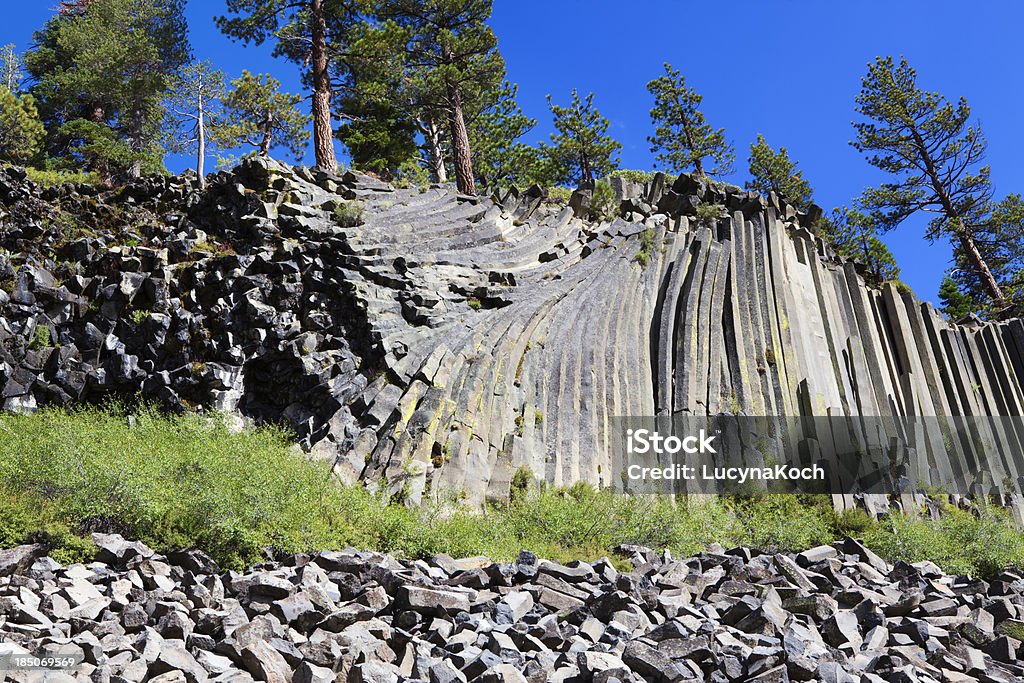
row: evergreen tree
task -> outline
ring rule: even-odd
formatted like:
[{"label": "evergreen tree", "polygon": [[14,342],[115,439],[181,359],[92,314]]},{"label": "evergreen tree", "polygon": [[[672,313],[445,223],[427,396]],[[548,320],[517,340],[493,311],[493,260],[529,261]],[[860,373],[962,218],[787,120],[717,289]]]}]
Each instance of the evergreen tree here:
[{"label": "evergreen tree", "polygon": [[483,108],[487,93],[498,87],[505,75],[504,61],[497,49],[497,39],[487,23],[492,11],[492,0],[384,0],[376,13],[380,20],[393,22],[406,30],[406,76],[410,82],[410,90],[416,93],[415,103],[434,120],[433,112],[442,113],[447,120],[448,135],[457,185],[461,193],[476,194],[473,158],[467,123],[468,114]]},{"label": "evergreen tree", "polygon": [[223,146],[234,147],[242,144],[254,147],[259,155],[268,156],[273,146],[285,147],[295,160],[299,161],[303,156],[310,137],[308,127],[311,117],[301,112],[298,107],[302,100],[301,96],[280,91],[280,82],[269,75],[254,75],[244,70],[240,78],[231,81],[232,88],[223,99],[226,121],[219,136]]},{"label": "evergreen tree", "polygon": [[32,90],[40,104],[40,112],[51,134],[48,146],[51,157],[69,155],[78,161],[89,161],[101,175],[123,172],[136,176],[142,172],[162,169],[163,150],[160,144],[163,116],[161,101],[172,75],[188,61],[189,52],[183,0],[94,0],[77,9],[65,11],[52,18],[35,36],[36,44],[26,55],[26,64],[34,82]]},{"label": "evergreen tree", "polygon": [[962,293],[975,304],[972,311],[984,317],[1015,317],[1024,315],[1024,199],[1018,194],[1011,194],[997,202],[991,202],[977,207],[966,215],[965,222],[972,226],[973,242],[1003,293],[1003,299],[1000,303],[992,299],[981,285],[972,267],[972,259],[961,243],[954,242],[953,260],[955,267],[950,275]]},{"label": "evergreen tree", "polygon": [[510,182],[524,187],[534,183],[551,184],[539,149],[522,142],[521,138],[536,126],[537,120],[525,115],[516,101],[518,86],[506,81],[494,95],[494,102],[474,118],[469,127],[469,136],[473,154],[474,170],[479,180],[489,184]]},{"label": "evergreen tree", "polygon": [[[670,171],[680,173],[693,169],[700,176],[710,175],[719,176],[731,173],[735,155],[732,146],[725,140],[724,129],[714,130],[706,121],[703,113],[699,108],[704,97],[687,86],[680,72],[665,62],[665,74],[649,82],[646,89],[655,96],[655,105],[650,114],[655,127],[655,135],[648,138],[657,160]],[[704,160],[709,158],[715,164],[709,171],[705,171]]]},{"label": "evergreen tree", "polygon": [[855,124],[857,139],[851,144],[868,155],[868,162],[893,176],[895,180],[865,192],[862,202],[871,212],[881,230],[893,229],[919,210],[936,213],[929,226],[928,238],[947,235],[952,238],[981,290],[999,309],[1005,305],[1005,295],[977,243],[978,223],[992,195],[988,166],[980,166],[987,145],[979,127],[970,125],[970,108],[962,97],[955,105],[937,93],[924,91],[916,84],[917,74],[902,57],[897,65],[891,57],[877,58],[862,81],[862,90],[856,99],[857,111],[865,118]]},{"label": "evergreen tree", "polygon": [[333,172],[338,168],[334,150],[331,106],[333,95],[331,71],[344,65],[349,51],[350,32],[361,20],[362,1],[358,0],[227,0],[228,12],[237,16],[217,18],[218,25],[225,34],[246,43],[260,44],[273,37],[276,41],[274,55],[288,58],[303,69],[303,81],[312,91],[313,140],[317,167]]},{"label": "evergreen tree", "polygon": [[950,321],[956,322],[977,311],[981,303],[974,297],[966,292],[962,291],[956,280],[955,281],[948,272],[940,285],[938,294],[940,301],[940,309]]},{"label": "evergreen tree", "polygon": [[23,75],[21,60],[15,49],[14,44],[8,44],[0,48],[0,87],[4,87],[12,93],[17,94],[20,92]]},{"label": "evergreen tree", "polygon": [[225,75],[206,60],[188,65],[172,81],[166,98],[168,147],[176,153],[196,153],[196,170],[201,188],[206,186],[205,171],[205,161],[208,149],[222,134],[221,128],[224,124],[221,101],[225,94]]},{"label": "evergreen tree", "polygon": [[393,179],[404,164],[418,156],[418,147],[416,139],[417,125],[402,108],[374,100],[359,100],[354,98],[343,101],[347,124],[338,129],[337,136],[348,148],[353,167],[363,171],[371,172],[384,179]]},{"label": "evergreen tree", "polygon": [[782,147],[777,151],[768,145],[760,133],[756,142],[750,146],[749,169],[752,179],[745,184],[746,189],[766,193],[773,192],[801,210],[806,210],[811,203],[812,192],[809,182],[802,177],[802,172],[797,169],[797,163],[791,160],[786,148]]},{"label": "evergreen tree", "polygon": [[550,164],[554,181],[575,186],[590,182],[609,173],[617,168],[619,162],[617,154],[622,145],[606,134],[610,124],[593,105],[593,92],[581,100],[574,88],[570,104],[566,108],[555,104],[548,94],[548,105],[554,117],[554,125],[558,133],[551,135],[551,145],[542,144],[541,150]]},{"label": "evergreen tree", "polygon": [[822,221],[819,225],[821,236],[830,244],[837,255],[861,264],[865,269],[865,279],[876,286],[888,281],[898,280],[900,271],[890,250],[878,237],[876,224],[871,216],[866,215],[856,208],[843,207],[834,210],[831,217]]},{"label": "evergreen tree", "polygon": [[40,150],[45,131],[36,109],[34,98],[27,94],[19,97],[0,84],[0,161],[23,164],[32,159]]},{"label": "evergreen tree", "polygon": [[338,75],[342,91],[339,101],[343,123],[336,135],[347,147],[354,166],[389,180],[394,179],[400,170],[417,161],[418,149],[416,134],[420,126],[416,118],[419,105],[416,94],[412,91],[406,63],[409,32],[393,22],[379,23],[369,17],[353,29],[350,54],[343,69]]}]

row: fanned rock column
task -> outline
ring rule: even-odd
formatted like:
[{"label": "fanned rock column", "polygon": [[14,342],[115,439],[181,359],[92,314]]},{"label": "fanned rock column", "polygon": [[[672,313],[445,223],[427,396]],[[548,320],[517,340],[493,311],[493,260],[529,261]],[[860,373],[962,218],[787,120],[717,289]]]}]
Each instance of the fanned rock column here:
[{"label": "fanned rock column", "polygon": [[[505,496],[518,469],[555,484],[611,484],[611,417],[648,415],[971,416],[1020,415],[1024,408],[1024,323],[952,325],[908,292],[866,285],[855,264],[840,262],[811,230],[810,219],[779,200],[692,178],[616,184],[622,211],[614,221],[595,222],[586,217],[586,193],[578,193],[567,208],[548,204],[540,187],[490,198],[467,198],[448,186],[401,190],[358,174],[332,175],[256,160],[216,177],[204,193],[192,177],[146,179],[116,192],[69,186],[41,190],[16,169],[0,169],[0,401],[11,411],[139,394],[177,408],[224,408],[257,420],[284,420],[314,456],[331,460],[344,478],[364,480],[410,502],[459,492],[475,503]],[[928,456],[934,485],[969,466],[934,440],[913,445]],[[1024,440],[1013,425],[995,428],[993,437],[1019,446]],[[721,218],[700,220],[696,209],[717,206]],[[1021,489],[1021,474],[1008,462],[1009,482]]]}]

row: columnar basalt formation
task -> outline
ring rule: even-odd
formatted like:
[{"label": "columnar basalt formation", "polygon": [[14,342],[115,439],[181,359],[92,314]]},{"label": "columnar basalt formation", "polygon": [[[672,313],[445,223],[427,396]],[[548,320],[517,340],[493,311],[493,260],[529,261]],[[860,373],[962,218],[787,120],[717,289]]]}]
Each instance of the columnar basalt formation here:
[{"label": "columnar basalt formation", "polygon": [[[670,183],[662,175],[645,185],[613,179],[621,209],[614,221],[588,220],[588,192],[577,192],[568,208],[547,203],[540,188],[487,198],[461,196],[448,186],[401,190],[358,174],[326,175],[263,160],[216,177],[204,193],[189,177],[149,179],[112,193],[77,187],[38,189],[12,168],[0,175],[0,394],[7,410],[138,394],[176,408],[220,408],[289,424],[313,455],[332,460],[341,476],[383,485],[411,502],[441,491],[460,491],[473,501],[506,497],[513,474],[522,467],[552,484],[612,483],[610,419],[615,416],[693,414],[923,416],[1024,415],[1024,322],[951,325],[932,307],[895,285],[867,286],[856,264],[836,259],[812,230],[813,218],[774,198],[683,176]],[[956,466],[933,454],[936,477]]]}]

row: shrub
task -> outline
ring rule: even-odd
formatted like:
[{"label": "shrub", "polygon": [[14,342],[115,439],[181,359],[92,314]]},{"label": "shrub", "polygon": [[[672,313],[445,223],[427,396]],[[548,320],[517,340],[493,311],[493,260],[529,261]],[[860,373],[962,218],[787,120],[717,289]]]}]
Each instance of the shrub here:
[{"label": "shrub", "polygon": [[590,207],[590,218],[595,221],[608,220],[613,220],[618,214],[618,208],[615,201],[615,191],[607,181],[597,181],[592,192]]},{"label": "shrub", "polygon": [[835,538],[830,522],[831,507],[825,508],[818,500],[810,504],[793,495],[771,494],[736,500],[737,515],[740,521],[744,543],[753,547],[772,551],[801,549],[829,543]]},{"label": "shrub", "polygon": [[655,234],[653,228],[645,228],[640,234],[641,242],[641,246],[634,258],[639,263],[641,267],[646,267],[653,256],[654,248]]},{"label": "shrub", "polygon": [[296,455],[286,434],[270,428],[233,433],[220,416],[164,415],[149,407],[137,408],[130,417],[124,407],[0,415],[0,546],[44,542],[55,559],[65,563],[91,559],[94,549],[85,532],[104,529],[140,539],[160,552],[183,546],[200,546],[224,567],[239,569],[265,558],[264,549],[281,554],[354,546],[416,559],[444,552],[454,556],[483,555],[509,562],[524,548],[556,561],[591,560],[610,554],[619,543],[637,544],[690,556],[716,541],[724,546],[745,545],[771,552],[804,549],[855,533],[886,559],[931,560],[947,571],[990,576],[1007,567],[1024,564],[1024,536],[1001,510],[984,507],[972,514],[950,508],[938,521],[893,515],[878,524],[862,512],[833,513],[828,496],[764,495],[751,497],[672,499],[654,496],[622,496],[584,484],[561,489],[536,483],[526,467],[513,473],[511,499],[470,515],[457,492],[440,492],[439,500],[416,507],[397,505],[363,487],[340,485],[325,464]]},{"label": "shrub", "polygon": [[66,183],[90,185],[94,186],[100,184],[100,179],[96,174],[87,172],[80,172],[49,170],[43,170],[29,167],[25,169],[27,177],[38,185],[45,187],[61,185]]},{"label": "shrub", "polygon": [[655,175],[655,171],[646,171],[631,169],[618,169],[609,174],[610,177],[620,177],[632,182],[641,183],[648,183],[652,181]]},{"label": "shrub", "polygon": [[32,337],[28,344],[28,348],[32,350],[41,350],[50,347],[51,343],[51,332],[49,326],[41,323],[37,323],[34,329]]},{"label": "shrub", "polygon": [[697,222],[708,227],[713,227],[716,222],[723,217],[724,207],[718,204],[699,204],[696,208],[696,216]]},{"label": "shrub", "polygon": [[364,204],[359,201],[345,201],[337,205],[334,211],[334,217],[337,224],[344,228],[360,226],[364,221],[363,217],[364,213]]},{"label": "shrub", "polygon": [[545,200],[547,203],[561,205],[568,205],[569,201],[571,198],[573,191],[568,188],[556,186],[547,188],[547,195]]}]

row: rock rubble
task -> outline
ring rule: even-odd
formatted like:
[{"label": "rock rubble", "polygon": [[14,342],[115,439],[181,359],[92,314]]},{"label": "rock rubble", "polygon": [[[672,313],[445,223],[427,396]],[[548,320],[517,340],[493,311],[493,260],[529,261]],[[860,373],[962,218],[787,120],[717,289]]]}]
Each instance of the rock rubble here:
[{"label": "rock rubble", "polygon": [[[513,563],[494,563],[484,558],[411,560],[353,550],[294,556],[283,562],[261,564],[244,573],[222,572],[202,551],[188,550],[162,556],[116,535],[94,534],[100,549],[96,563],[61,566],[30,545],[0,552],[0,652],[75,658],[75,669],[46,673],[46,680],[181,682],[438,682],[730,681],[859,683],[957,681],[1023,681],[1024,577],[1008,570],[988,581],[944,574],[930,562],[890,565],[853,538],[793,555],[714,547],[695,557],[681,560],[637,546],[620,547],[632,569],[623,572],[607,559],[561,565],[524,551]],[[39,680],[40,672],[11,672],[7,681]]]}]

